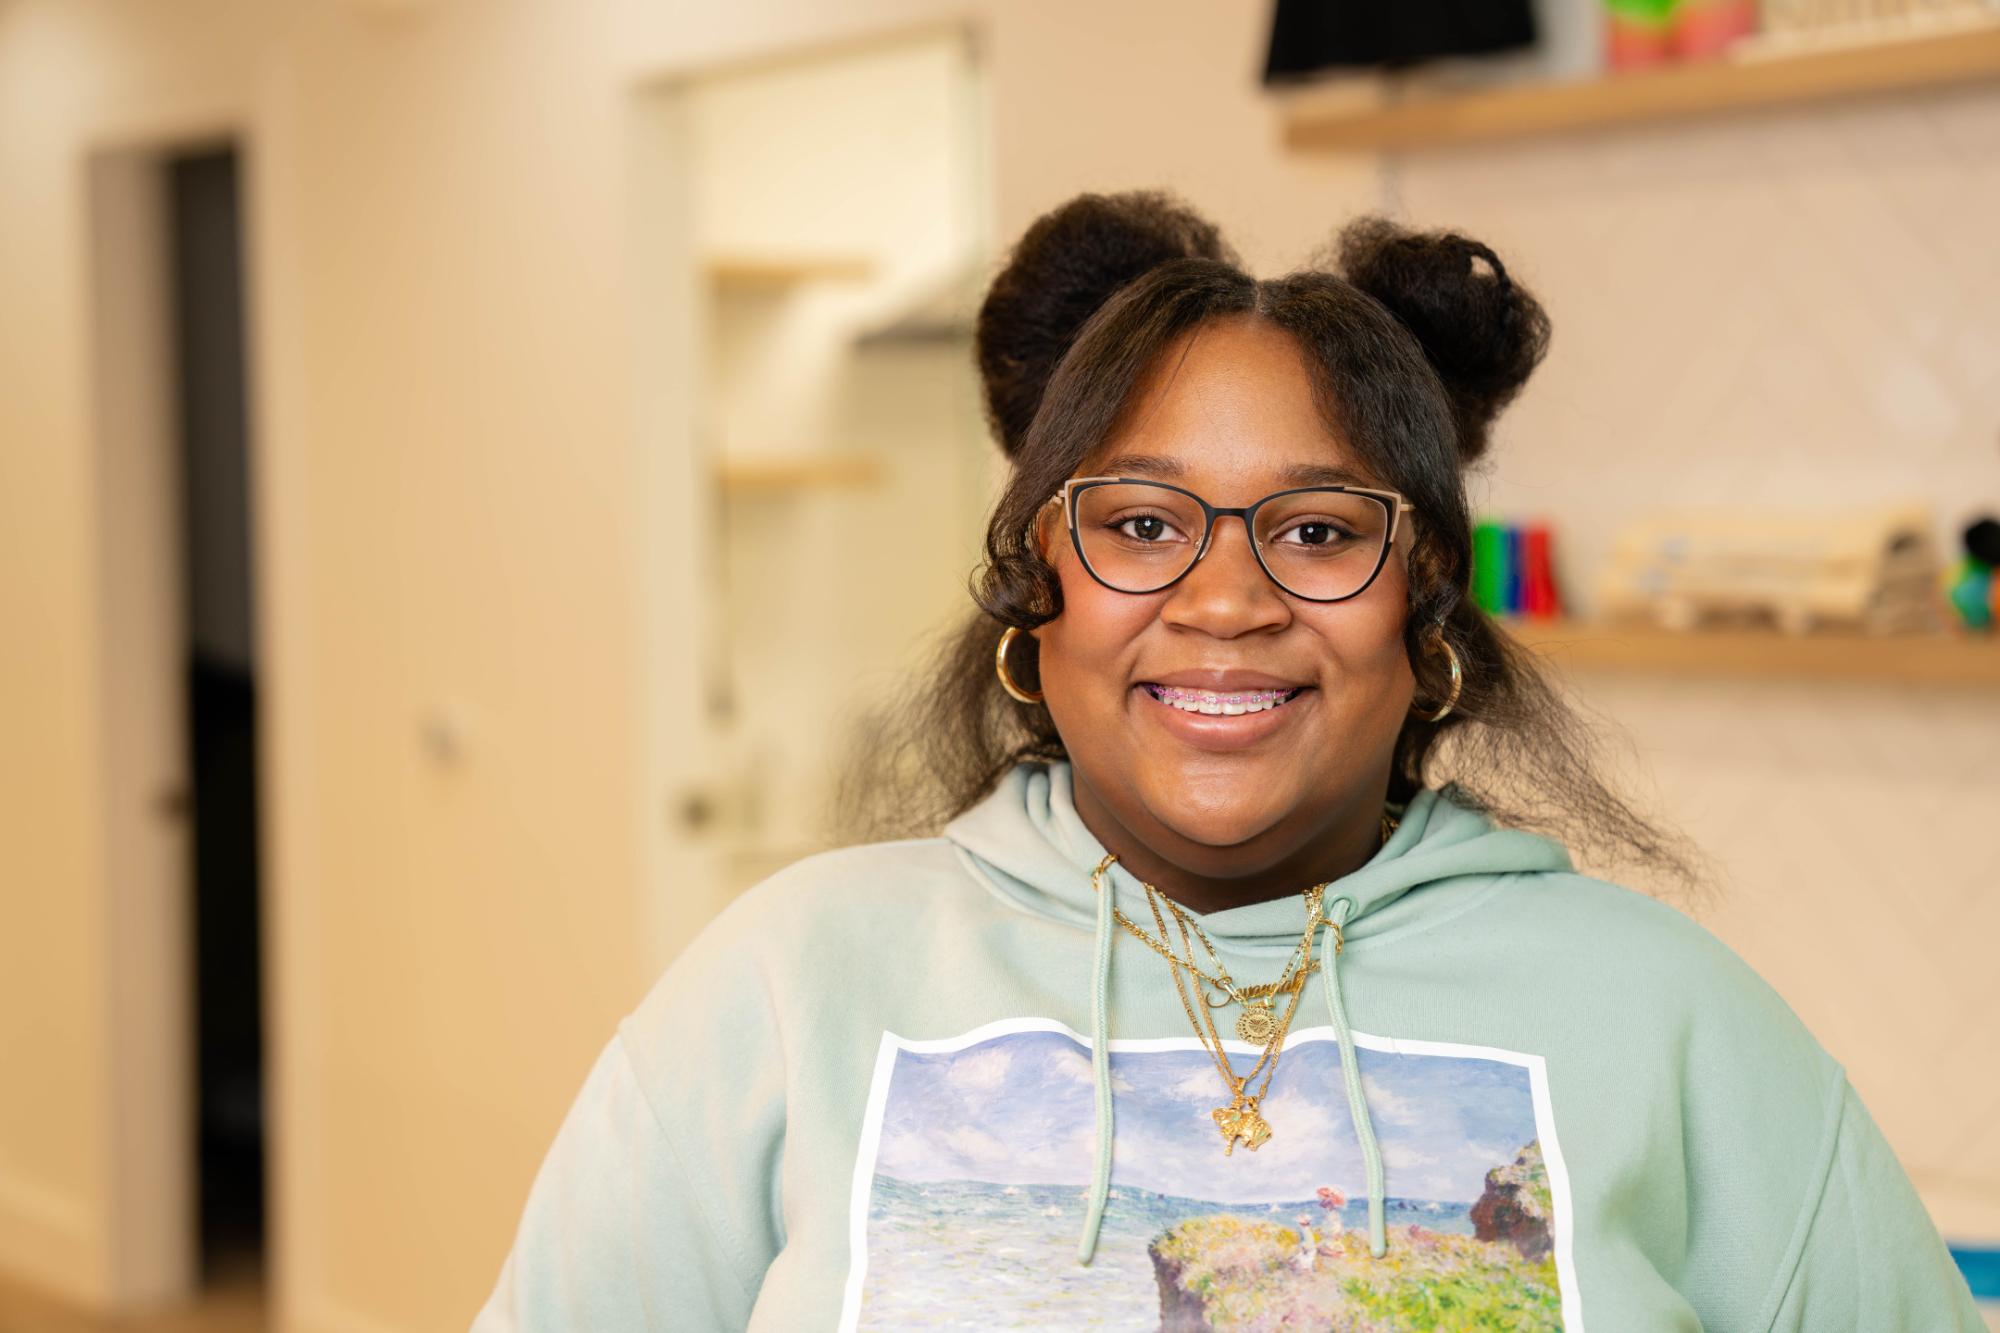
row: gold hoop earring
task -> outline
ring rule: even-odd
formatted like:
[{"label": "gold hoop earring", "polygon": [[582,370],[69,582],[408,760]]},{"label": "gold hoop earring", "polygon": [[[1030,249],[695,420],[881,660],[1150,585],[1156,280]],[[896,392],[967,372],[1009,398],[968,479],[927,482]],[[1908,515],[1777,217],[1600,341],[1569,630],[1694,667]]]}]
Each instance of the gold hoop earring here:
[{"label": "gold hoop earring", "polygon": [[1041,691],[1029,692],[1019,687],[1010,675],[1007,664],[1007,653],[1009,646],[1024,632],[1018,627],[1008,627],[999,640],[995,655],[995,672],[1005,692],[1014,699],[1023,703],[1032,704],[1040,703],[1045,696]]},{"label": "gold hoop earring", "polygon": [[1423,713],[1413,707],[1410,712],[1423,720],[1431,722],[1439,721],[1452,711],[1462,686],[1462,673],[1459,657],[1440,629],[1436,639],[1450,658],[1451,684],[1450,691],[1441,708],[1432,713]]}]

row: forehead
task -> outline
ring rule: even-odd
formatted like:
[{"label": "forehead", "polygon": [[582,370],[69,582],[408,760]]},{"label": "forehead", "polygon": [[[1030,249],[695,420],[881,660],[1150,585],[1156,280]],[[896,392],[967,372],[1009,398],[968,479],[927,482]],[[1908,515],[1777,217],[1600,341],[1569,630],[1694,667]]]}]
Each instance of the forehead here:
[{"label": "forehead", "polygon": [[1357,454],[1338,435],[1322,411],[1304,355],[1291,335],[1264,319],[1242,316],[1206,323],[1168,348],[1138,385],[1117,426],[1087,466],[1086,473],[1143,476],[1176,482],[1211,495],[1216,503],[1242,502],[1287,486],[1339,484],[1380,485]]}]

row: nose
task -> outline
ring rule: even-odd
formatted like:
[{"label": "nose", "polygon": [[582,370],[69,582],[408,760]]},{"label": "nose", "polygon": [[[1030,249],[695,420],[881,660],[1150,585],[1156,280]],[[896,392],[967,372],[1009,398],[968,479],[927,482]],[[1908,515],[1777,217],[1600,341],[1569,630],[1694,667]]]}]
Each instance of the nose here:
[{"label": "nose", "polygon": [[1193,629],[1223,640],[1261,631],[1274,631],[1284,628],[1292,620],[1292,607],[1258,562],[1246,523],[1234,516],[1220,516],[1210,536],[1208,546],[1190,571],[1171,590],[1161,612],[1162,621],[1172,626]]}]

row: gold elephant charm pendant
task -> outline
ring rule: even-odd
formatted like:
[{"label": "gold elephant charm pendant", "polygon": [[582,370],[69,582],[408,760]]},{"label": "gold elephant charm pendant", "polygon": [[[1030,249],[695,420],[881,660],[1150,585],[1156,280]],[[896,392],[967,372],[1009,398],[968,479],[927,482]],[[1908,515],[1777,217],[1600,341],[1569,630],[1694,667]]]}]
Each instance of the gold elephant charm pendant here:
[{"label": "gold elephant charm pendant", "polygon": [[1256,1151],[1271,1135],[1270,1125],[1260,1116],[1254,1098],[1240,1098],[1229,1107],[1216,1108],[1211,1114],[1225,1142],[1225,1156],[1232,1155],[1239,1138],[1249,1150]]}]

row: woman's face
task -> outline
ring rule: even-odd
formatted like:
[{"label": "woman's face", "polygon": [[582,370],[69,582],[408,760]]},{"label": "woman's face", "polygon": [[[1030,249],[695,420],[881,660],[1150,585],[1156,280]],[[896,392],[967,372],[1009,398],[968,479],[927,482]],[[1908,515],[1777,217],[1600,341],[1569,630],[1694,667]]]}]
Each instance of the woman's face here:
[{"label": "woman's face", "polygon": [[[1108,845],[1134,864],[1134,839],[1159,862],[1207,879],[1232,879],[1321,860],[1330,843],[1363,828],[1371,838],[1386,791],[1394,743],[1412,702],[1415,685],[1401,640],[1406,615],[1408,515],[1381,570],[1362,593],[1341,602],[1315,603],[1286,594],[1262,572],[1242,522],[1219,518],[1206,553],[1182,580],[1160,592],[1134,596],[1103,587],[1081,566],[1057,506],[1048,506],[1039,538],[1061,581],[1063,611],[1036,631],[1044,699],[1072,760],[1079,812]],[[1244,506],[1285,487],[1343,482],[1383,487],[1324,422],[1300,349],[1288,333],[1254,316],[1208,322],[1168,351],[1129,405],[1119,429],[1077,474],[1152,478],[1185,487],[1217,506]],[[1157,687],[1228,692],[1298,688],[1300,692],[1275,708],[1231,717],[1188,713],[1161,700]]]}]

